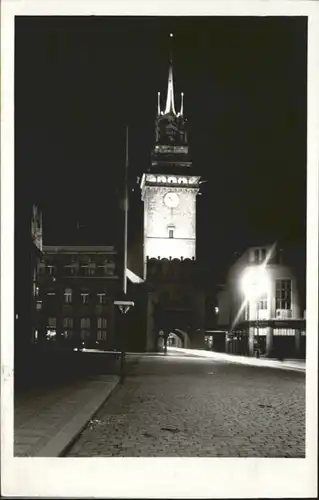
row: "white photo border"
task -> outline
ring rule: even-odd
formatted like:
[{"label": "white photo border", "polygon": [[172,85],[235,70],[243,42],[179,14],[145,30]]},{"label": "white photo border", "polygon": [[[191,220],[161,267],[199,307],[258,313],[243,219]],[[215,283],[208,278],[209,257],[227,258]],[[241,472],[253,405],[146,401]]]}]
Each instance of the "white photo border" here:
[{"label": "white photo border", "polygon": [[[319,6],[317,2],[289,1],[213,1],[165,0],[160,2],[123,0],[3,0],[1,22],[1,101],[2,105],[1,150],[1,351],[1,400],[1,471],[2,492],[4,496],[83,497],[175,498],[233,498],[282,497],[291,498],[314,497],[317,492],[317,420],[318,328],[318,223],[319,105]],[[181,458],[86,458],[13,458],[13,350],[14,310],[13,305],[14,245],[14,20],[15,15],[80,15],[117,15],[250,16],[308,16],[308,104],[307,187],[307,351],[306,394],[307,415],[306,422],[307,435],[305,459]]]}]

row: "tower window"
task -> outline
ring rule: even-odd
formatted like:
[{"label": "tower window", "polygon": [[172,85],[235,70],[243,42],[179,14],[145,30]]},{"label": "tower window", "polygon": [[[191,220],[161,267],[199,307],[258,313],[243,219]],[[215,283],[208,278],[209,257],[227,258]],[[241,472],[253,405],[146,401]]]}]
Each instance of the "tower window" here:
[{"label": "tower window", "polygon": [[174,230],[173,229],[169,229],[169,238],[172,238],[170,239],[174,238]]}]

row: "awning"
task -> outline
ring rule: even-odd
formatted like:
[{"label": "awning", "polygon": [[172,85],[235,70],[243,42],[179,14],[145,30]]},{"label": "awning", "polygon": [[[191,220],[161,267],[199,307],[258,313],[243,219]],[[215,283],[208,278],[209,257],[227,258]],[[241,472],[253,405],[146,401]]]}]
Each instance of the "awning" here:
[{"label": "awning", "polygon": [[144,282],[145,281],[136,274],[127,268],[126,271],[127,278],[129,279],[131,283],[135,284],[139,284]]}]

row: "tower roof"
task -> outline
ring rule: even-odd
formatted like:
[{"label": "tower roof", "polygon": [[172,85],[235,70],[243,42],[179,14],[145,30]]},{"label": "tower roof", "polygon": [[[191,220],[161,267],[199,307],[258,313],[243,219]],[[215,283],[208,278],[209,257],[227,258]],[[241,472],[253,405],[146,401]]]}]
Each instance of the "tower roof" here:
[{"label": "tower roof", "polygon": [[170,51],[170,60],[168,78],[167,94],[166,103],[164,114],[172,113],[176,115],[174,99],[174,91],[173,70],[172,51]]},{"label": "tower roof", "polygon": [[[174,87],[173,66],[172,47],[170,44],[170,53],[169,64],[168,79],[167,90],[166,103],[164,111],[161,111],[160,100],[160,91],[158,94],[158,115],[165,115],[170,114],[178,117],[183,115],[183,93],[181,93],[181,106],[180,111],[181,112],[177,113],[175,108]],[[170,33],[170,38],[173,39],[173,33]]]},{"label": "tower roof", "polygon": [[[161,95],[158,91],[157,114],[155,122],[155,145],[152,155],[152,171],[164,168],[166,172],[170,169],[176,174],[178,169],[184,172],[185,167],[191,167],[191,162],[188,156],[188,149],[186,120],[183,113],[183,92],[181,93],[180,108],[179,112],[176,112],[175,103],[173,69],[172,47],[170,46],[169,66],[166,103],[164,110],[161,110]],[[173,38],[172,32],[169,39]]]}]

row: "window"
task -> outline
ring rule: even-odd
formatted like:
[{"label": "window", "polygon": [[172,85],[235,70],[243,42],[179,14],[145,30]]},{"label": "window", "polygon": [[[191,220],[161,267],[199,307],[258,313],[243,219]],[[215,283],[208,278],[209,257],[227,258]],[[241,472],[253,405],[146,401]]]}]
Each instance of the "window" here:
[{"label": "window", "polygon": [[258,305],[258,310],[267,310],[268,306],[267,301],[267,295],[265,294],[259,298]]},{"label": "window", "polygon": [[102,328],[106,329],[107,327],[107,320],[106,318],[98,317],[97,319],[97,323],[98,329],[104,329]]},{"label": "window", "polygon": [[33,295],[35,298],[36,294],[36,289],[37,291],[36,282],[36,269],[34,269],[33,272]]},{"label": "window", "polygon": [[169,238],[172,238],[170,239],[174,238],[174,230],[173,229],[169,229]]},{"label": "window", "polygon": [[83,341],[90,336],[90,318],[86,317],[82,317],[80,321],[80,327],[81,329],[80,336]]},{"label": "window", "polygon": [[49,317],[48,320],[48,326],[51,328],[56,328],[56,318],[54,317]]},{"label": "window", "polygon": [[276,280],[276,310],[290,310],[291,308],[291,297],[292,291],[291,280],[289,279],[282,279],[280,280]]},{"label": "window", "polygon": [[73,262],[64,266],[64,271],[65,275],[70,276],[72,276],[76,275],[79,268],[79,264],[77,262]]},{"label": "window", "polygon": [[97,333],[97,340],[99,341],[106,340],[107,336],[107,331],[105,330],[98,330]]},{"label": "window", "polygon": [[181,177],[179,178],[178,179],[178,183],[181,184],[188,184],[188,181],[186,177]]},{"label": "window", "polygon": [[63,320],[64,331],[63,336],[67,339],[68,339],[72,338],[73,334],[73,318],[69,317],[65,317]]},{"label": "window", "polygon": [[95,274],[95,267],[96,267],[95,263],[89,263],[88,268],[88,275],[90,276],[94,276]]},{"label": "window", "polygon": [[273,331],[273,335],[276,336],[294,336],[295,334],[295,330],[291,329],[285,329],[279,328],[281,329],[274,329]]},{"label": "window", "polygon": [[85,276],[88,276],[89,272],[89,268],[88,265],[84,264],[82,264],[81,267],[82,274]]},{"label": "window", "polygon": [[38,272],[40,275],[44,275],[45,273],[45,264],[44,262],[40,262],[38,266]]},{"label": "window", "polygon": [[55,337],[56,337],[56,318],[54,317],[49,317],[48,320],[47,331],[46,338],[49,340]]},{"label": "window", "polygon": [[82,317],[84,318],[81,318],[80,323],[81,329],[91,328],[90,327],[90,318],[86,317]]},{"label": "window", "polygon": [[89,302],[89,294],[87,293],[81,293],[82,301],[83,304],[88,304]]},{"label": "window", "polygon": [[249,321],[250,317],[249,319],[250,313],[249,302],[247,302],[246,306],[244,308],[244,320]]},{"label": "window", "polygon": [[47,266],[48,270],[48,274],[54,276],[55,274],[56,269],[55,266],[51,265],[49,265]]},{"label": "window", "polygon": [[99,293],[97,294],[98,298],[98,303],[102,305],[105,304],[106,304],[106,294],[104,293]]},{"label": "window", "polygon": [[68,288],[66,290],[65,288],[64,295],[64,302],[68,304],[71,304],[72,302],[72,289]]},{"label": "window", "polygon": [[106,275],[110,276],[114,276],[115,266],[115,265],[114,261],[105,261],[104,271]]},{"label": "window", "polygon": [[266,258],[266,248],[258,248],[254,249],[254,256],[253,261],[257,263],[263,263]]},{"label": "window", "polygon": [[72,329],[73,327],[73,318],[69,317],[65,317],[63,321],[63,325],[65,329]]},{"label": "window", "polygon": [[98,317],[100,318],[97,318],[97,328],[98,326],[97,334],[97,340],[101,341],[102,340],[106,340],[107,336],[107,319],[102,317]]}]

